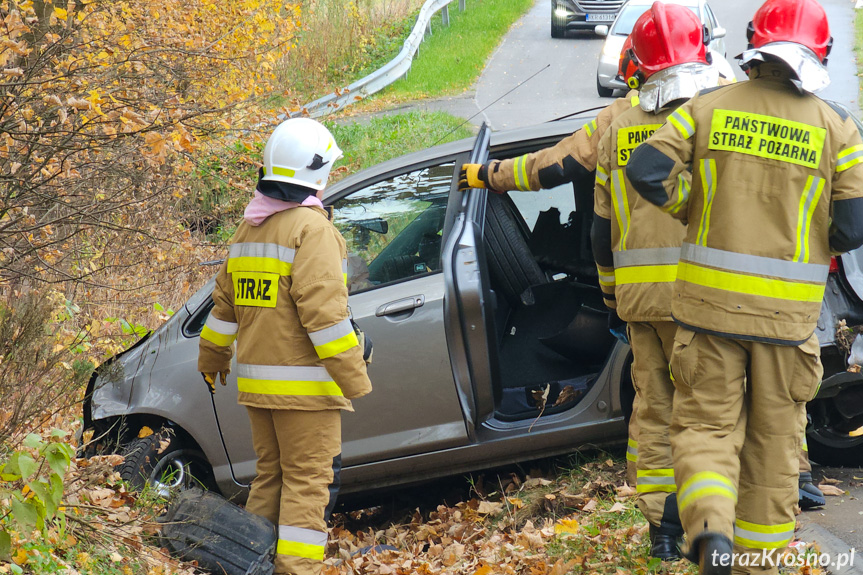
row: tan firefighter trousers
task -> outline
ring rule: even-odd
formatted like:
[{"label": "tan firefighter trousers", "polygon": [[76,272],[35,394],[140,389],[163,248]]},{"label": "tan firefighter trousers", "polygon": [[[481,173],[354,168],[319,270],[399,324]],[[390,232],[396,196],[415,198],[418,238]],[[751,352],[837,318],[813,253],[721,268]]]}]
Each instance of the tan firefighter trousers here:
[{"label": "tan firefighter trousers", "polygon": [[647,520],[654,526],[659,527],[665,507],[665,501],[669,494],[676,492],[669,435],[674,387],[669,374],[669,362],[678,325],[672,322],[632,322],[627,325],[634,358],[632,371],[633,379],[639,401],[636,417],[638,457],[636,486],[638,506]]},{"label": "tan firefighter trousers", "polygon": [[670,434],[674,459],[680,514],[689,544],[706,532],[718,533],[733,539],[738,562],[733,567],[733,573],[778,573],[778,568],[770,561],[792,540],[795,524],[794,507],[798,499],[798,454],[801,449],[800,414],[814,394],[823,372],[817,339],[814,335],[799,347],[738,340],[694,332],[680,327],[676,335],[671,364],[676,389]]},{"label": "tan firefighter trousers", "polygon": [[282,575],[317,575],[321,572],[327,543],[327,531],[325,515],[330,511],[338,485],[333,485],[336,471],[340,464],[341,438],[341,412],[337,410],[308,411],[264,409],[247,406],[251,424],[253,445],[257,456],[256,477],[253,482],[246,507],[248,511],[268,519],[279,528],[274,574]]}]

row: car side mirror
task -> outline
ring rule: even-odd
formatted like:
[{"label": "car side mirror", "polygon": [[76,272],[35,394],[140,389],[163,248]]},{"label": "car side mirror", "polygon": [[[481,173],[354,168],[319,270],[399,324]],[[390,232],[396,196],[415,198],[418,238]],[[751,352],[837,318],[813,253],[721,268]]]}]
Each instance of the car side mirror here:
[{"label": "car side mirror", "polygon": [[713,33],[712,35],[713,39],[718,39],[723,38],[726,36],[727,32],[725,28],[718,26],[714,28]]},{"label": "car side mirror", "polygon": [[601,37],[605,37],[608,36],[609,31],[609,27],[606,25],[597,25],[594,29],[595,34]]},{"label": "car side mirror", "polygon": [[364,230],[380,234],[384,234],[388,233],[388,222],[380,218],[373,218],[371,219],[355,221],[354,224]]}]

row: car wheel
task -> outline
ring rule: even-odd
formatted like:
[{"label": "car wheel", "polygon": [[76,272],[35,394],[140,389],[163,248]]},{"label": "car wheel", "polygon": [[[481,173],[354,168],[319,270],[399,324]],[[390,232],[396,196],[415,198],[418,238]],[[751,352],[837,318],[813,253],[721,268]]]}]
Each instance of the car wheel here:
[{"label": "car wheel", "polygon": [[211,468],[202,452],[184,445],[182,441],[172,429],[163,427],[160,431],[132,441],[121,451],[125,461],[116,468],[131,490],[139,491],[149,484],[160,496],[166,497],[173,491],[184,490],[194,487],[214,488],[215,484]]},{"label": "car wheel", "polygon": [[613,88],[607,88],[601,85],[598,77],[597,76],[596,83],[597,92],[600,97],[612,97],[614,90]]},{"label": "car wheel", "polygon": [[562,7],[558,0],[551,0],[551,38],[562,38],[565,36],[566,26],[565,17],[561,17],[556,14],[557,9]]},{"label": "car wheel", "polygon": [[823,466],[838,467],[863,467],[863,436],[853,437],[846,432],[841,432],[828,427],[811,429],[807,434],[807,440],[810,458]]}]

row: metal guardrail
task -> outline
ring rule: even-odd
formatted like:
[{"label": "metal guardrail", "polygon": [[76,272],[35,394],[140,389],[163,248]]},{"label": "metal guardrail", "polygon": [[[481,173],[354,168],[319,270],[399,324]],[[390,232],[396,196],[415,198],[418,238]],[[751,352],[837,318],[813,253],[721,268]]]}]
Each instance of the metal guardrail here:
[{"label": "metal guardrail", "polygon": [[[380,69],[342,89],[336,91],[303,106],[300,110],[291,113],[290,117],[305,117],[318,118],[338,111],[351,104],[375,93],[407,74],[423,40],[427,33],[431,34],[431,19],[438,11],[443,10],[443,25],[449,25],[449,5],[456,0],[427,0],[421,9],[415,25],[399,54]],[[460,12],[465,10],[465,0],[458,0]]]}]

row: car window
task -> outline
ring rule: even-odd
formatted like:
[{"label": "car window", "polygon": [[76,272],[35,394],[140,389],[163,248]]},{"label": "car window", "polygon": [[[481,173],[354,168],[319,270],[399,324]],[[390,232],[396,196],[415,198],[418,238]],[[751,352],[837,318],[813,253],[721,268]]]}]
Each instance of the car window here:
[{"label": "car window", "polygon": [[534,231],[536,222],[540,213],[554,207],[560,211],[561,225],[567,222],[571,213],[576,210],[572,183],[567,183],[551,189],[547,189],[536,192],[513,192],[509,194],[530,230]]},{"label": "car window", "polygon": [[404,280],[408,278],[441,270],[442,235],[448,198],[452,183],[454,164],[448,163],[417,170],[390,178],[354,192],[334,203],[334,223],[346,240],[348,253],[348,292],[353,293]]},{"label": "car window", "polygon": [[[630,34],[637,19],[646,11],[651,7],[648,5],[628,5],[623,8],[612,27],[609,33],[615,35],[626,36]],[[698,16],[698,6],[686,6],[691,10]]]}]

